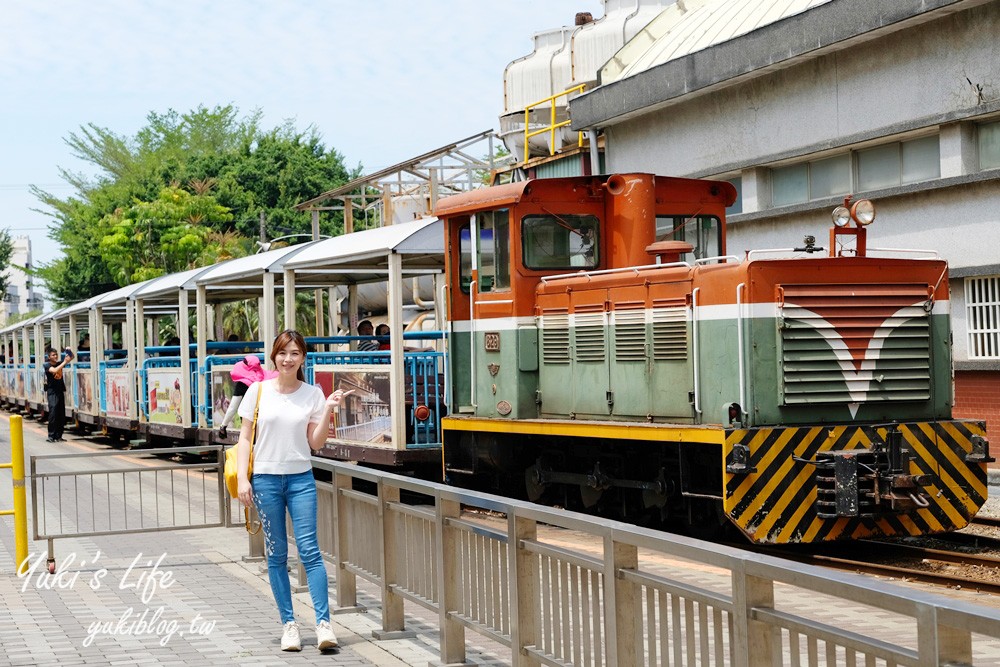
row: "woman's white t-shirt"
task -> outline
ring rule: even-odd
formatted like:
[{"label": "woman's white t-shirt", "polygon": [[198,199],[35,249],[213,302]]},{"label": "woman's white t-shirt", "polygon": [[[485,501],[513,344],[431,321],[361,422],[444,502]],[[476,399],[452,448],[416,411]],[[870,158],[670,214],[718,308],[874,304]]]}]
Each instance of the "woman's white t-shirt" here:
[{"label": "woman's white t-shirt", "polygon": [[258,391],[263,386],[257,419],[256,436],[253,446],[253,473],[264,474],[297,474],[311,470],[311,452],[307,438],[307,426],[312,423],[319,423],[327,400],[319,387],[302,382],[297,390],[287,395],[277,392],[274,379],[250,385],[237,413],[245,420],[253,420]]}]

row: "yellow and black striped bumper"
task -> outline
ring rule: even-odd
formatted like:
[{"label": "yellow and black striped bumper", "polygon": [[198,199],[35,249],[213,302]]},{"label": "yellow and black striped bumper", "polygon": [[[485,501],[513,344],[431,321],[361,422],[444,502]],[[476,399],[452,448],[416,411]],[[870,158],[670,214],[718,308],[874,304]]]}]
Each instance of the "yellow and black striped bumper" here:
[{"label": "yellow and black striped bumper", "polygon": [[915,475],[931,475],[933,483],[922,488],[930,506],[903,512],[886,512],[878,517],[853,517],[821,518],[817,513],[816,466],[812,464],[819,452],[869,449],[875,441],[884,441],[887,429],[883,426],[831,426],[740,429],[727,431],[724,460],[732,463],[735,449],[747,458],[746,472],[737,474],[724,470],[725,489],[724,508],[729,518],[755,543],[804,543],[871,537],[917,535],[955,530],[966,526],[987,498],[986,463],[965,460],[973,451],[973,437],[985,438],[984,422],[952,420],[898,424],[903,444],[910,457],[908,473]]}]

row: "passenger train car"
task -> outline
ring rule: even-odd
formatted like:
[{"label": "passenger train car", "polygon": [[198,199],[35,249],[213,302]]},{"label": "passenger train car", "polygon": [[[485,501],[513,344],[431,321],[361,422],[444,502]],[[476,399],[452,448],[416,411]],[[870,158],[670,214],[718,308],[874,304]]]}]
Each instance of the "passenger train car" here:
[{"label": "passenger train car", "polygon": [[443,199],[435,212],[446,224],[451,414],[443,419],[443,468],[448,481],[466,486],[518,491],[530,498],[640,519],[648,515],[701,528],[733,525],[754,543],[791,543],[935,533],[965,527],[987,497],[986,464],[991,460],[983,422],[953,419],[947,267],[942,260],[868,248],[866,235],[875,207],[863,200],[837,209],[826,249],[809,237],[798,247],[727,255],[725,209],[736,195],[728,183],[629,174],[528,180]]}]

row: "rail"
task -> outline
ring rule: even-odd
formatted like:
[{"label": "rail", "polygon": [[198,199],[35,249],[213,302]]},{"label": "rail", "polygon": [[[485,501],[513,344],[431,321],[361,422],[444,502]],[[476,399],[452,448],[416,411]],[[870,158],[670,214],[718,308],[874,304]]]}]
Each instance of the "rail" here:
[{"label": "rail", "polygon": [[[227,526],[231,510],[222,474],[224,451],[221,445],[146,450],[142,453],[146,460],[134,465],[123,464],[119,459],[122,453],[114,451],[40,455],[30,457],[29,465],[33,533],[35,540],[47,540],[49,565],[54,563],[54,540],[71,537],[87,537]],[[162,460],[158,456],[192,454],[203,456],[207,451],[214,456],[196,463],[180,463]],[[160,500],[164,493],[170,500]]]},{"label": "rail", "polygon": [[[529,158],[529,138],[550,132],[549,155],[555,155],[555,136],[556,130],[569,125],[571,121],[567,120],[559,122],[555,121],[557,108],[555,101],[561,97],[567,97],[571,94],[583,92],[586,84],[581,84],[556,94],[527,105],[524,111],[525,116],[524,125],[524,161],[527,162]],[[530,131],[530,112],[534,108],[545,104],[549,104],[551,108],[551,116],[549,125],[534,131]],[[583,132],[578,132],[578,146],[583,146]]]},{"label": "rail", "polygon": [[[332,482],[319,482],[320,547],[336,559],[337,604],[344,609],[358,606],[358,578],[380,588],[383,636],[405,631],[404,602],[438,613],[441,664],[465,663],[465,632],[472,632],[510,647],[514,665],[659,665],[666,664],[775,665],[891,664],[900,665],[984,664],[984,654],[1000,637],[1000,611],[884,583],[616,522],[383,473],[342,463],[316,460],[313,466],[332,474]],[[567,529],[593,537],[568,546],[560,537]],[[823,600],[822,617],[814,618],[795,610],[803,599],[802,609],[816,609],[816,600]],[[851,630],[834,626],[830,618],[862,619]],[[677,559],[698,564],[696,568],[675,568]]]}]

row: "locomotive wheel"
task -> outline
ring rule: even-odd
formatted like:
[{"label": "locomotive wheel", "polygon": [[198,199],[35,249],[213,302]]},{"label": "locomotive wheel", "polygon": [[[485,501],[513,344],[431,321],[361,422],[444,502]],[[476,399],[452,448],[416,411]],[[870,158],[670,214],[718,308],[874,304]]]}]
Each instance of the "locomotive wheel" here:
[{"label": "locomotive wheel", "polygon": [[537,462],[525,470],[525,486],[527,497],[530,502],[536,502],[541,499],[549,485],[541,482],[541,468]]},{"label": "locomotive wheel", "polygon": [[603,495],[604,490],[600,488],[595,488],[587,484],[579,485],[582,504],[587,508],[593,508],[600,500]]}]

